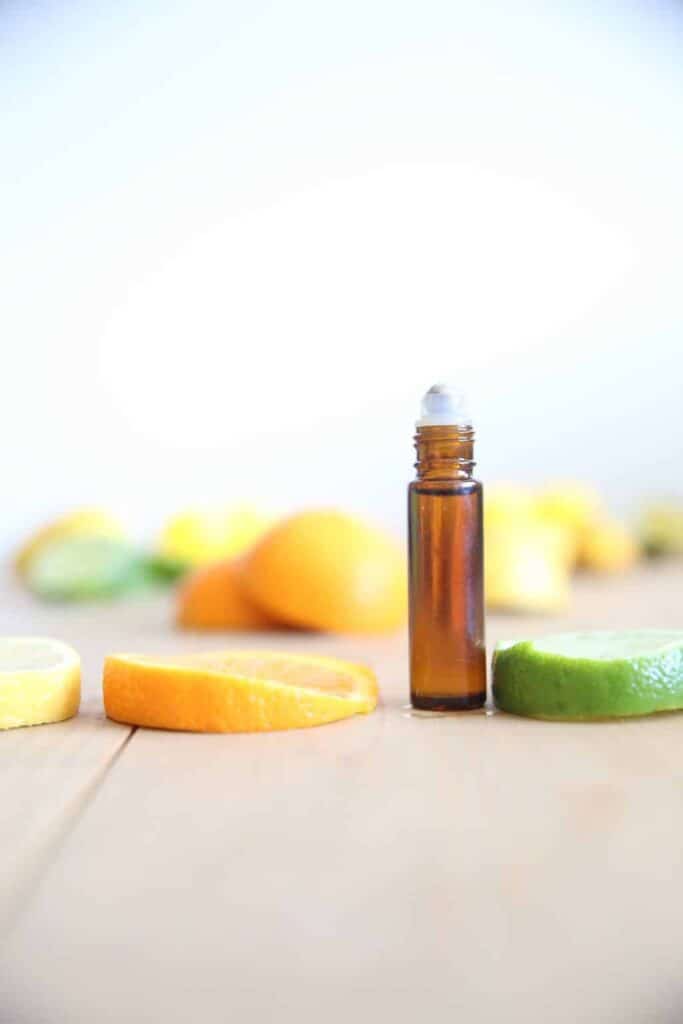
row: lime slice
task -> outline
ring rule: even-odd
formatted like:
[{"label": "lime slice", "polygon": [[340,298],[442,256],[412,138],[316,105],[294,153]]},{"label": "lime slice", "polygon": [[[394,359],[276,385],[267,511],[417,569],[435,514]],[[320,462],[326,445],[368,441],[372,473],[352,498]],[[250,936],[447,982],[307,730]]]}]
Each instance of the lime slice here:
[{"label": "lime slice", "polygon": [[0,637],[0,729],[60,721],[77,714],[80,700],[80,660],[78,654],[68,645],[52,639],[31,637]]},{"label": "lime slice", "polygon": [[103,509],[92,507],[76,509],[52,521],[33,533],[25,542],[15,556],[15,564],[20,575],[24,575],[31,561],[42,548],[55,541],[71,536],[101,536],[123,538],[124,531],[120,523]]},{"label": "lime slice", "polygon": [[495,651],[493,663],[493,695],[497,707],[515,714],[548,719],[570,719],[584,720],[641,715],[683,708],[683,630],[640,630],[636,631],[571,633],[548,636],[539,640],[500,644]]},{"label": "lime slice", "polygon": [[112,538],[88,536],[66,538],[50,543],[37,553],[28,567],[26,577],[29,588],[45,599],[71,601],[108,598],[142,587],[150,582],[151,576],[144,559],[137,550],[125,542]]}]

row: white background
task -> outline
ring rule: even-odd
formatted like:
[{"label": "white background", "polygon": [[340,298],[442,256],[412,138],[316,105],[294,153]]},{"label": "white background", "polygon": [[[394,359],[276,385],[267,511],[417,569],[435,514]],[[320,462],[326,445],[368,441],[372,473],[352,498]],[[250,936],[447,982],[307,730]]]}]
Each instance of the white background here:
[{"label": "white background", "polygon": [[601,484],[614,507],[628,513],[648,493],[679,492],[683,450],[681,257],[683,228],[683,11],[675,3],[489,3],[377,0],[258,2],[5,3],[0,9],[0,213],[3,495],[0,543],[7,546],[30,525],[71,504],[104,503],[123,513],[140,532],[152,531],[168,511],[187,504],[254,497],[276,510],[307,504],[340,504],[401,527],[412,458],[412,428],[421,392],[439,377],[463,382],[475,414],[482,479],[584,476]]}]

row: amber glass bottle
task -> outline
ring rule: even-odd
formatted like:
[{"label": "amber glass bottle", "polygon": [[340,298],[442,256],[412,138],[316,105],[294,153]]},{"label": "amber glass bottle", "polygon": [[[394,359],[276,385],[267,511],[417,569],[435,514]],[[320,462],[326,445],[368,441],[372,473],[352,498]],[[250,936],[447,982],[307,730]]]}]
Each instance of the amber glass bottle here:
[{"label": "amber glass bottle", "polygon": [[424,398],[422,419],[418,422],[415,440],[417,452],[417,479],[409,485],[409,544],[411,702],[414,708],[443,711],[465,710],[483,706],[486,699],[486,661],[484,631],[482,485],[472,477],[473,459],[473,430],[460,401],[445,385],[435,385]]}]

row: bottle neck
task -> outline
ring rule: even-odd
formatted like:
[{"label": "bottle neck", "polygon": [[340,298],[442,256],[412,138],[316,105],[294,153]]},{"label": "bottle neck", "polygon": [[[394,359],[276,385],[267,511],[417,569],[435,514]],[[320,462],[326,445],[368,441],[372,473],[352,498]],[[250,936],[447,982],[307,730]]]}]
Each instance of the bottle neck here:
[{"label": "bottle neck", "polygon": [[417,453],[417,461],[415,465],[418,480],[470,479],[474,465],[473,454],[474,431],[471,426],[418,426],[415,438],[415,445]]}]

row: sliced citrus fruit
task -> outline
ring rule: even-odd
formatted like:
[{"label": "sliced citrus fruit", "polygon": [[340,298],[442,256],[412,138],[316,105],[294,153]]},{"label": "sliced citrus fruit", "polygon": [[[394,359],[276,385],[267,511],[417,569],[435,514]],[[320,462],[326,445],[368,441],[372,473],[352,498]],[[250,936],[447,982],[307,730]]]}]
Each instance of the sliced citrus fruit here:
[{"label": "sliced citrus fruit", "polygon": [[683,503],[675,500],[662,500],[650,505],[644,509],[640,526],[641,539],[647,553],[651,555],[683,555]]},{"label": "sliced citrus fruit", "polygon": [[78,654],[69,646],[56,640],[31,637],[0,637],[0,729],[56,722],[69,718],[77,713],[80,701],[80,660]]},{"label": "sliced citrus fruit", "polygon": [[579,564],[586,569],[601,573],[623,573],[635,564],[639,555],[639,545],[629,529],[617,521],[606,519],[593,525],[582,533],[578,551]]},{"label": "sliced citrus fruit", "polygon": [[638,630],[634,631],[570,633],[548,636],[542,639],[501,644],[495,651],[493,665],[493,693],[496,706],[516,714],[549,719],[598,719],[639,715],[683,709],[683,630]]},{"label": "sliced citrus fruit", "polygon": [[245,590],[255,603],[277,620],[295,627],[346,633],[369,633],[396,630],[405,624],[407,613],[406,555],[403,547],[393,537],[363,521],[334,510],[314,509],[296,514],[275,525],[245,556],[242,578]]},{"label": "sliced citrus fruit", "polygon": [[33,558],[26,571],[26,583],[38,596],[53,600],[86,600],[112,597],[145,585],[152,581],[153,576],[140,552],[126,542],[111,538],[92,536],[72,536],[53,541],[45,545]]},{"label": "sliced citrus fruit", "polygon": [[79,536],[123,537],[124,531],[122,525],[106,511],[98,508],[80,508],[67,513],[44,526],[32,534],[21,547],[15,557],[15,564],[19,574],[24,574],[34,557],[38,553],[49,543],[66,537]]},{"label": "sliced citrus fruit", "polygon": [[601,516],[603,505],[599,494],[594,488],[579,481],[565,481],[552,484],[543,489],[538,496],[537,507],[540,514],[551,521],[563,524],[574,530],[584,529]]},{"label": "sliced citrus fruit", "polygon": [[278,623],[254,603],[245,591],[242,583],[240,560],[226,559],[195,569],[184,581],[178,593],[177,612],[177,624],[185,628],[198,629],[230,629],[235,630],[278,629]]},{"label": "sliced citrus fruit", "polygon": [[245,552],[265,531],[271,524],[270,518],[253,506],[245,503],[224,508],[190,508],[171,518],[165,525],[158,543],[158,553],[165,558],[192,567],[209,563],[218,559],[237,556]]},{"label": "sliced citrus fruit", "polygon": [[569,599],[570,557],[563,530],[550,523],[511,522],[507,523],[495,523],[485,527],[486,558],[485,563],[485,589],[487,608],[510,611],[527,611],[535,613],[551,613],[565,608]]},{"label": "sliced citrus fruit", "polygon": [[484,508],[484,522],[485,528],[502,524],[506,525],[510,523],[533,523],[539,519],[536,495],[531,489],[523,485],[512,483],[499,483],[488,486]]},{"label": "sliced citrus fruit", "polygon": [[377,704],[377,685],[375,675],[365,667],[332,658],[256,651],[226,651],[167,657],[154,657],[128,654],[108,656],[105,661],[103,682],[105,710],[110,718],[133,725],[200,732],[250,732],[309,727],[372,711]]}]

